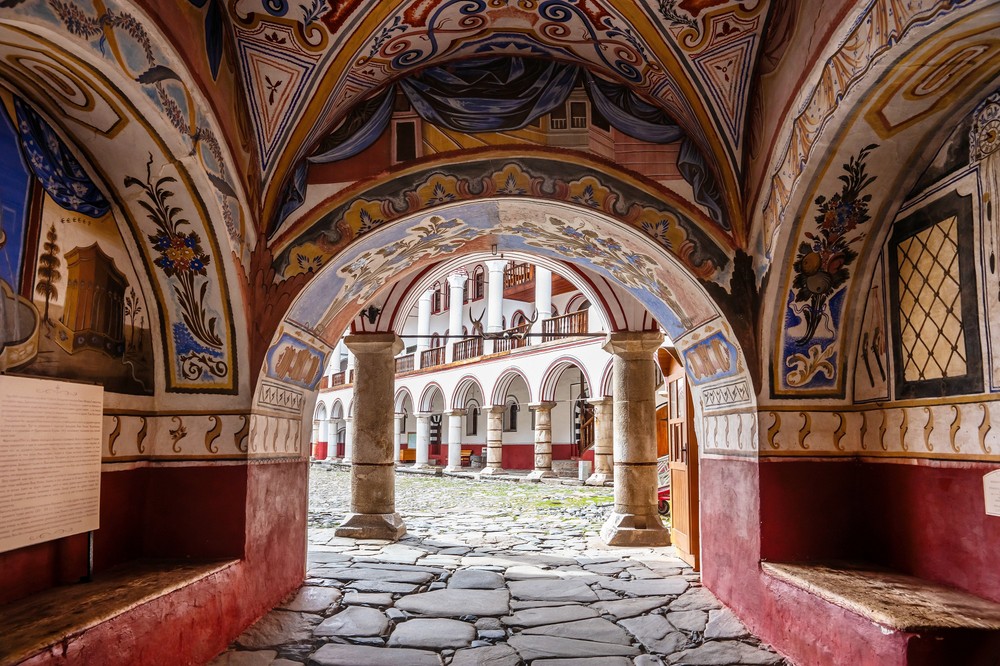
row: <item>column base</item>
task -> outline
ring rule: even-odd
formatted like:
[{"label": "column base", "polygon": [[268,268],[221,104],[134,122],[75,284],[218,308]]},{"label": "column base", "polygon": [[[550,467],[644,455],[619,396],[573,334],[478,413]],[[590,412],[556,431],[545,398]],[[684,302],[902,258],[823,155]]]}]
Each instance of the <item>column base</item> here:
[{"label": "column base", "polygon": [[605,484],[613,482],[613,476],[614,475],[602,472],[594,472],[585,480],[584,485],[589,486],[604,486]]},{"label": "column base", "polygon": [[535,469],[527,475],[526,479],[533,480],[539,480],[545,478],[556,478],[557,474],[550,469]]},{"label": "column base", "polygon": [[445,467],[443,471],[449,473],[454,473],[463,471],[464,468],[460,466],[462,465],[455,466],[450,465]]},{"label": "column base", "polygon": [[432,466],[428,463],[415,463],[410,466],[411,469],[427,469],[431,467]]},{"label": "column base", "polygon": [[613,512],[605,523],[601,530],[601,538],[608,545],[634,547],[650,547],[667,546],[671,544],[669,531],[662,523],[658,514],[654,513],[650,515],[624,514]]},{"label": "column base", "polygon": [[506,471],[499,467],[486,467],[479,472],[480,475],[490,476],[506,474]]},{"label": "column base", "polygon": [[395,541],[406,534],[406,527],[398,513],[384,514],[372,514],[350,513],[340,526],[335,529],[334,536],[358,539],[379,539]]}]

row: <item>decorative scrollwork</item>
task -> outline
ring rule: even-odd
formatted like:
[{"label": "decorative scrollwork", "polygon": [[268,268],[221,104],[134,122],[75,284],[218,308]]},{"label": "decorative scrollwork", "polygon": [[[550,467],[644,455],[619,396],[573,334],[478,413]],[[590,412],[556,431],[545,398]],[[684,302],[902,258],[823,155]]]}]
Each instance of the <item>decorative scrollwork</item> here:
[{"label": "decorative scrollwork", "polygon": [[113,418],[115,425],[113,430],[109,436],[109,451],[111,456],[115,456],[116,454],[115,448],[116,442],[120,435],[121,431],[121,420],[119,416],[115,415],[111,417]]},{"label": "decorative scrollwork", "polygon": [[218,446],[213,443],[219,438],[222,428],[222,420],[218,417],[214,415],[210,415],[208,418],[214,422],[214,427],[205,434],[205,448],[211,453],[218,453],[219,451]]},{"label": "decorative scrollwork", "polygon": [[194,380],[200,378],[206,371],[211,374],[217,377],[225,377],[228,373],[228,365],[222,360],[206,354],[192,351],[179,357],[182,375],[189,380]]}]

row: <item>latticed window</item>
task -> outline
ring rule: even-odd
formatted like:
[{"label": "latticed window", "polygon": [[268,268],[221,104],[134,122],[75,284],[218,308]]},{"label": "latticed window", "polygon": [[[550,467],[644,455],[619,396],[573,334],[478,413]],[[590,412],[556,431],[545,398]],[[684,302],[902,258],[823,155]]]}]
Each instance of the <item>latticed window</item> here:
[{"label": "latticed window", "polygon": [[513,432],[517,430],[517,419],[520,408],[515,398],[509,398],[505,406],[503,417],[503,431],[508,432]]},{"label": "latticed window", "polygon": [[481,266],[477,266],[474,271],[472,281],[472,300],[481,300],[485,295],[485,269]]},{"label": "latticed window", "polygon": [[441,283],[435,283],[432,289],[433,292],[432,297],[432,312],[437,313],[441,312],[443,308],[442,291]]}]

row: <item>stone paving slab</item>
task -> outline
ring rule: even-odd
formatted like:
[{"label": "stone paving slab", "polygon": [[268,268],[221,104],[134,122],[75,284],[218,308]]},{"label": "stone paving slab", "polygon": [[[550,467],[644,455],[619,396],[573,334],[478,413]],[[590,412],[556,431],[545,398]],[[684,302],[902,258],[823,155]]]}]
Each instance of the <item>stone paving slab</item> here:
[{"label": "stone paving slab", "polygon": [[[335,537],[330,530],[343,520],[349,501],[347,472],[319,472],[312,475],[311,543],[307,584],[237,639],[232,649],[219,657],[213,666],[515,666],[765,666],[783,664],[782,658],[755,639],[729,610],[724,609],[671,548],[609,548],[599,541],[599,530],[611,503],[610,493],[601,489],[502,483],[482,484],[459,479],[412,476],[400,482],[396,501],[409,531],[398,543]],[[532,509],[523,503],[526,494],[557,499],[552,506]],[[604,504],[585,505],[578,498],[600,496]]]}]

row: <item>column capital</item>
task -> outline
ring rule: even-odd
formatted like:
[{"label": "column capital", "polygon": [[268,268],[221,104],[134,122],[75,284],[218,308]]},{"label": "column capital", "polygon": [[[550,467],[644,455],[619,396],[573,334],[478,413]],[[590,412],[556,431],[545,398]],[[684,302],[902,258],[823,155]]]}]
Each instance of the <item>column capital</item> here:
[{"label": "column capital", "polygon": [[433,296],[433,289],[429,288],[423,292],[419,297],[418,301],[425,302],[429,304]]},{"label": "column capital", "polygon": [[447,410],[443,412],[443,416],[464,416],[468,413],[466,409],[453,409],[451,410]]},{"label": "column capital", "polygon": [[449,275],[447,279],[451,288],[462,288],[468,279],[468,273],[464,272],[456,272]]},{"label": "column capital", "polygon": [[544,402],[530,403],[527,405],[529,409],[546,411],[551,409],[555,407],[557,403],[549,401]]},{"label": "column capital", "polygon": [[595,406],[603,406],[612,407],[614,400],[612,396],[603,396],[601,397],[597,397],[586,399],[589,403]]},{"label": "column capital", "polygon": [[490,273],[502,272],[506,268],[507,260],[498,260],[488,260],[484,262],[488,269]]},{"label": "column capital", "polygon": [[432,412],[416,412],[412,414],[418,419],[428,419],[435,414]]},{"label": "column capital", "polygon": [[633,358],[644,358],[649,356],[663,343],[664,335],[658,331],[645,331],[639,332],[623,331],[608,333],[603,349],[608,353],[628,359]]},{"label": "column capital", "polygon": [[488,414],[502,415],[506,407],[502,405],[492,405],[487,407],[483,407],[483,411]]},{"label": "column capital", "polygon": [[349,350],[356,355],[378,353],[388,351],[394,356],[402,351],[404,347],[402,339],[394,332],[387,333],[367,333],[353,334],[345,337],[344,341]]}]

